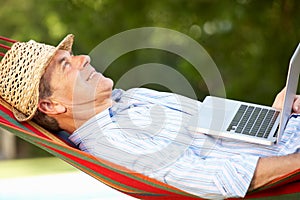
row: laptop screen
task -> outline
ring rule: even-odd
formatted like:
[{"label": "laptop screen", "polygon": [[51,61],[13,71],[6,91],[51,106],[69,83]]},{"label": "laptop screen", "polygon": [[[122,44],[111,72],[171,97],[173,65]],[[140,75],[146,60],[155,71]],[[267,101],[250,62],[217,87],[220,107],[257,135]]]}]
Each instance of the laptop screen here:
[{"label": "laptop screen", "polygon": [[292,110],[292,107],[296,93],[298,85],[299,76],[300,72],[300,43],[299,43],[290,61],[287,79],[286,82],[286,92],[284,100],[283,107],[281,114],[280,124],[278,132],[277,142],[280,141],[283,132],[285,128],[287,122]]}]

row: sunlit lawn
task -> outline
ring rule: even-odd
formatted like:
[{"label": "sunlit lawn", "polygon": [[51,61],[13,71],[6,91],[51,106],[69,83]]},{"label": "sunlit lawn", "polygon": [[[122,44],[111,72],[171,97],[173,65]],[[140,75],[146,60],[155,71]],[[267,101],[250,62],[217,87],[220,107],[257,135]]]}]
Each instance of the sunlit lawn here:
[{"label": "sunlit lawn", "polygon": [[125,200],[134,199],[130,197],[110,188],[93,178],[71,166],[58,158],[51,157],[49,158],[23,159],[18,160],[0,161],[0,199],[7,200],[53,200],[51,199],[60,200],[113,200],[120,199]]},{"label": "sunlit lawn", "polygon": [[17,177],[30,176],[48,174],[52,174],[78,171],[77,169],[61,160],[57,158],[53,157],[49,157],[45,158],[25,159],[12,160],[4,161],[0,161],[0,178],[8,178]]}]

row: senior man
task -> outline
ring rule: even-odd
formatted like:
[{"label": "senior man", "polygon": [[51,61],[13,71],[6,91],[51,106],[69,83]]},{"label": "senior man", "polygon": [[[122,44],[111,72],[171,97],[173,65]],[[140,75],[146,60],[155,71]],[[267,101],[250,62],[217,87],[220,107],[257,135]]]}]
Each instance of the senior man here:
[{"label": "senior man", "polygon": [[[216,198],[243,197],[247,191],[255,189],[271,181],[300,167],[300,117],[295,114],[291,116],[282,139],[278,144],[271,146],[258,145],[218,138],[197,133],[190,132],[188,128],[191,119],[199,115],[198,110],[201,106],[201,102],[171,93],[160,92],[143,88],[134,88],[127,91],[119,89],[113,89],[113,81],[95,70],[91,65],[89,56],[83,55],[76,56],[71,54],[73,35],[70,34],[56,47],[32,41],[15,43],[1,61],[0,70],[0,94],[2,98],[12,105],[14,115],[18,121],[26,121],[32,119],[42,126],[52,131],[64,130],[70,134],[70,139],[82,150],[130,169],[171,185],[185,191],[204,198]],[[278,93],[273,106],[281,109],[283,93]],[[293,109],[297,114],[300,103],[299,98],[295,97]]]}]

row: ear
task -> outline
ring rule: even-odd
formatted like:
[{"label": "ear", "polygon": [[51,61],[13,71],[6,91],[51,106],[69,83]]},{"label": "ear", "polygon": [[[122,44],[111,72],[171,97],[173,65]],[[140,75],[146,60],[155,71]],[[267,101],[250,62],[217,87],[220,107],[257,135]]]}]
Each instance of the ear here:
[{"label": "ear", "polygon": [[38,109],[42,112],[46,114],[53,115],[61,114],[66,112],[67,108],[65,106],[58,102],[54,102],[50,100],[46,99],[43,99],[39,101],[38,105]]}]

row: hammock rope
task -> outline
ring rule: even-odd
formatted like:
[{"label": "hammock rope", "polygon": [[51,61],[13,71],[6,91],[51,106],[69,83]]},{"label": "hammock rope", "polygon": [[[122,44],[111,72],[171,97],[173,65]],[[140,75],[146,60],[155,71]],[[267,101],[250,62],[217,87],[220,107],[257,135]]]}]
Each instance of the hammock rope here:
[{"label": "hammock rope", "polygon": [[[9,50],[10,48],[11,47],[4,44],[1,44],[0,42],[0,50],[1,48],[3,52],[0,52],[0,56],[3,57],[4,57],[5,53],[5,51]],[[0,37],[0,41],[8,43],[14,43],[18,41],[14,40],[1,36]]]}]

